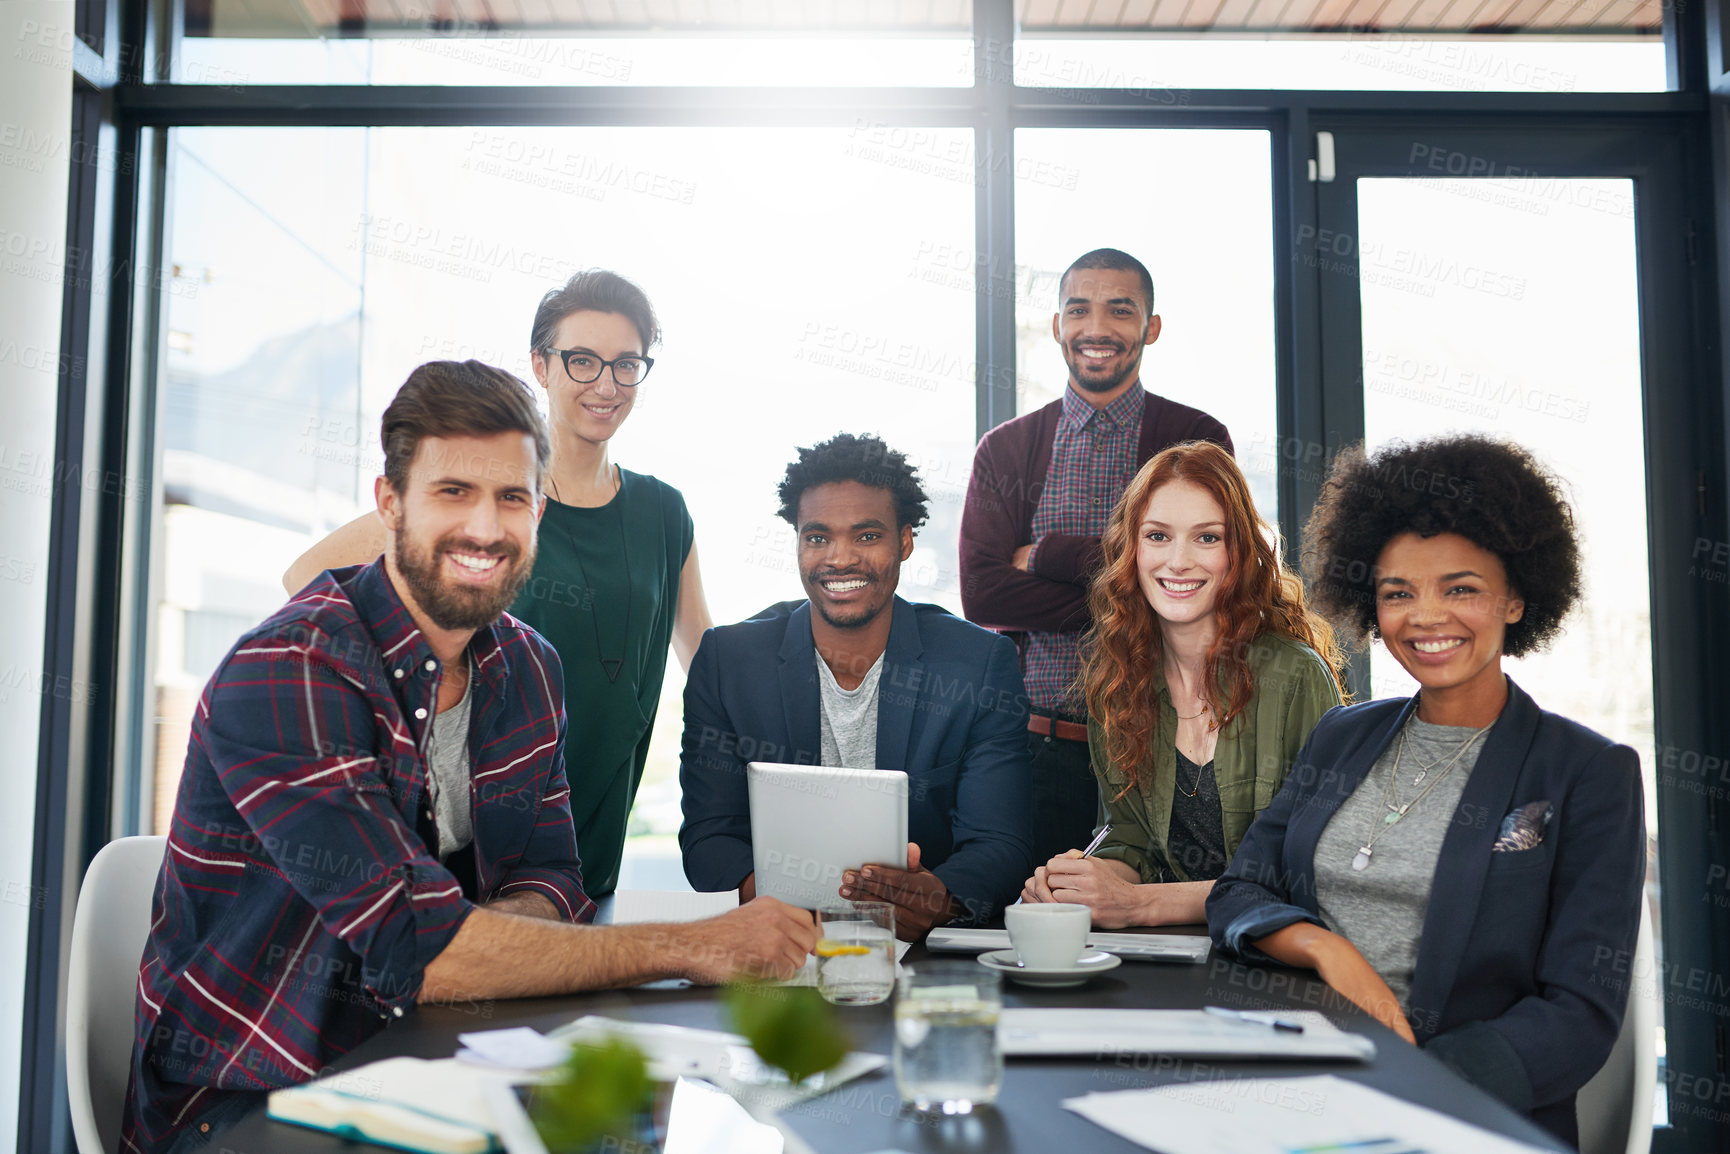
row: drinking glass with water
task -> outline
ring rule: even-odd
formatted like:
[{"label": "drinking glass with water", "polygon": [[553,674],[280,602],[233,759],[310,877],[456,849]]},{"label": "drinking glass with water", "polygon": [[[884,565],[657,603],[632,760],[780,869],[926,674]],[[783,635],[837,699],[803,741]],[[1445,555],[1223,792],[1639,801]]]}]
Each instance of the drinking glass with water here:
[{"label": "drinking glass with water", "polygon": [[895,1012],[894,1073],[901,1098],[919,1110],[956,1114],[969,1113],[975,1105],[992,1103],[997,1096],[1002,1076],[1002,1054],[997,1031],[1002,1006],[999,974],[972,962],[921,962],[901,978]]},{"label": "drinking glass with water", "polygon": [[895,978],[895,953],[894,906],[884,902],[849,902],[819,909],[819,940],[815,948],[817,959],[817,990],[829,1002],[840,1005],[873,1005],[885,1001],[893,990]]}]

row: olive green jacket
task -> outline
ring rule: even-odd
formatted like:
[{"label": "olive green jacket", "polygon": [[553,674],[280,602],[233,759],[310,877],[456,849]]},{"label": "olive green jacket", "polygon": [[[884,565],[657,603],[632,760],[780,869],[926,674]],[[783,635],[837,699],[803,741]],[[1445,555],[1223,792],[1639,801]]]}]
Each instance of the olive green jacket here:
[{"label": "olive green jacket", "polygon": [[[1220,798],[1225,851],[1232,856],[1252,821],[1271,801],[1312,729],[1325,713],[1342,703],[1336,683],[1323,660],[1310,647],[1276,634],[1263,633],[1247,649],[1256,688],[1249,704],[1218,738],[1212,766]],[[1121,861],[1138,871],[1143,883],[1161,880],[1163,866],[1179,879],[1190,880],[1167,852],[1176,766],[1177,717],[1162,675],[1158,681],[1159,718],[1149,761],[1141,767],[1138,786],[1119,798],[1128,779],[1106,757],[1104,729],[1091,717],[1088,726],[1092,767],[1099,780],[1112,829],[1095,856]]]}]

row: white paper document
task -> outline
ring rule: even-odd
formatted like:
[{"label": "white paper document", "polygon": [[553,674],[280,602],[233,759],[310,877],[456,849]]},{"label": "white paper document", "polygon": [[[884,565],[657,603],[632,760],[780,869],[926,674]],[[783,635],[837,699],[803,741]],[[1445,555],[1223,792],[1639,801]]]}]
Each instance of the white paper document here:
[{"label": "white paper document", "polygon": [[[1194,964],[1206,962],[1211,945],[1210,939],[1201,935],[1138,934],[1092,931],[1086,939],[1086,947],[1111,953],[1128,960],[1161,961]],[[978,953],[993,950],[1013,948],[1007,930],[940,927],[931,931],[926,942],[928,948],[934,951]]]},{"label": "white paper document", "polygon": [[456,1054],[457,1061],[493,1068],[525,1070],[541,1070],[562,1064],[568,1056],[568,1047],[547,1038],[528,1026],[459,1034],[459,1041],[463,1047]]},{"label": "white paper document", "polygon": [[[810,1148],[790,1145],[786,1133],[770,1121],[755,1120],[747,1109],[724,1091],[701,1080],[681,1078],[673,1082],[661,1154],[793,1154]],[[550,1154],[517,1095],[509,1088],[488,1088],[497,1134],[506,1154]],[[650,1150],[648,1143],[606,1138],[597,1143],[596,1150]]]},{"label": "white paper document", "polygon": [[669,1081],[680,1076],[706,1079],[731,1094],[754,1115],[761,1118],[889,1064],[885,1055],[854,1051],[848,1054],[838,1066],[793,1086],[782,1072],[764,1065],[740,1034],[662,1024],[619,1020],[590,1014],[554,1031],[552,1037],[569,1044],[618,1036],[629,1040],[646,1055],[652,1078]]},{"label": "white paper document", "polygon": [[1164,1154],[1538,1154],[1542,1150],[1332,1075],[1300,1078],[1229,1079],[1127,1091],[1094,1093],[1064,1101],[1069,1109],[1128,1140]]},{"label": "white paper document", "polygon": [[1005,1056],[1108,1056],[1130,1052],[1190,1058],[1369,1061],[1375,1055],[1375,1043],[1365,1037],[1340,1030],[1318,1012],[1278,1012],[1277,1021],[1303,1027],[1301,1033],[1273,1026],[1274,1015],[1260,1021],[1236,1020],[1200,1010],[1130,1010],[1118,1009],[1012,1008],[1002,1011],[999,1033]]}]

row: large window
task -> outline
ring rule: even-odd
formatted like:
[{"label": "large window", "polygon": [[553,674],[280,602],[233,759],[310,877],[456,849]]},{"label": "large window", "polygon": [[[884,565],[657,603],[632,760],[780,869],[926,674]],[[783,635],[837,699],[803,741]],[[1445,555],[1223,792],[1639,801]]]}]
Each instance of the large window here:
[{"label": "large window", "polygon": [[[1590,726],[1639,752],[1645,786],[1648,899],[1654,925],[1660,928],[1658,820],[1641,368],[1633,186],[1628,180],[1498,178],[1490,181],[1383,178],[1358,181],[1366,432],[1369,448],[1449,432],[1476,432],[1515,439],[1559,475],[1567,489],[1581,542],[1583,589],[1580,607],[1547,650],[1509,662],[1509,674],[1547,709]],[[1378,648],[1372,666],[1372,696],[1407,696],[1417,687],[1405,670]],[[1661,1091],[1655,1098],[1661,1124],[1668,1105]]]},{"label": "large window", "polygon": [[[790,528],[776,518],[775,484],[797,448],[841,431],[875,431],[918,463],[932,498],[930,519],[902,576],[903,595],[959,607],[955,547],[974,434],[974,317],[972,267],[952,268],[943,257],[972,243],[972,134],[965,130],[864,124],[825,130],[426,129],[180,130],[172,135],[172,291],[166,294],[163,568],[157,603],[155,828],[166,828],[196,695],[236,637],[282,604],[279,577],[292,559],[324,533],[371,506],[379,414],[411,368],[427,360],[477,357],[531,379],[527,335],[538,298],[581,267],[609,267],[638,279],[655,301],[666,334],[654,375],[612,448],[615,461],[681,488],[694,518],[710,607],[717,622],[737,620],[773,601],[799,597]],[[681,678],[671,669],[636,828],[664,837],[677,831],[676,759]]]},{"label": "large window", "polygon": [[1152,104],[1189,104],[1192,89],[1222,88],[1316,90],[1463,92],[1610,92],[1663,91],[1668,87],[1665,48],[1654,26],[1641,35],[1574,34],[1569,35],[1489,34],[1381,29],[1319,34],[1279,34],[1185,30],[1106,39],[1069,36],[1026,37],[1017,43],[1014,64],[1017,83],[1031,87],[1103,87],[1140,91]]},{"label": "large window", "polygon": [[830,86],[962,86],[972,84],[971,0],[916,0],[912,3],[837,3],[832,0],[695,0],[628,0],[608,4],[537,0],[393,0],[360,4],[320,0],[171,0],[177,47],[160,80],[231,87],[256,84],[507,85],[578,87],[793,85]]},{"label": "large window", "polygon": [[1052,333],[1062,271],[1091,248],[1123,248],[1147,265],[1155,283],[1155,310],[1162,318],[1161,335],[1143,356],[1142,379],[1148,389],[1210,413],[1227,425],[1263,515],[1277,524],[1272,187],[1269,135],[1261,130],[1025,129],[1016,132],[1017,411],[1029,411],[1062,395],[1068,375]]},{"label": "large window", "polygon": [[[528,324],[539,296],[581,267],[612,267],[640,281],[658,306],[667,337],[613,459],[679,486],[691,508],[713,617],[725,623],[798,593],[790,529],[775,517],[774,485],[794,450],[840,430],[877,431],[918,463],[934,501],[903,581],[906,595],[960,608],[955,539],[976,437],[983,427],[1056,398],[1067,374],[1049,333],[1061,269],[1094,246],[1125,248],[1151,266],[1165,330],[1145,360],[1147,385],[1226,422],[1264,515],[1295,526],[1320,479],[1320,458],[1344,441],[1484,427],[1528,443],[1572,483],[1587,547],[1587,605],[1554,655],[1513,667],[1541,701],[1637,747],[1710,756],[1716,667],[1678,641],[1680,619],[1722,651],[1724,621],[1699,607],[1700,578],[1676,579],[1675,556],[1715,557],[1722,446],[1701,472],[1683,408],[1707,392],[1698,335],[1654,324],[1653,301],[1688,317],[1680,221],[1696,221],[1699,290],[1710,281],[1709,207],[1682,193],[1635,229],[1628,178],[1682,188],[1684,164],[1665,155],[1552,180],[1523,159],[1555,130],[1597,155],[1622,131],[1680,138],[1702,126],[1689,95],[1651,99],[1685,71],[1658,33],[1686,7],[1653,0],[1505,0],[1501,3],[985,0],[123,0],[153,28],[141,80],[112,90],[119,136],[150,126],[84,214],[114,213],[116,267],[161,262],[162,276],[138,279],[146,305],[86,343],[104,371],[133,348],[156,369],[89,385],[93,398],[133,397],[140,412],[91,409],[90,424],[122,427],[132,446],[103,445],[109,467],[158,482],[163,500],[111,550],[146,587],[109,641],[98,626],[58,647],[109,669],[146,718],[120,735],[140,801],[116,826],[150,832],[166,825],[197,693],[236,637],[282,604],[281,572],[307,545],[370,506],[380,411],[412,367],[428,359],[478,357],[528,378]],[[1407,162],[1446,126],[1506,130],[1518,180],[1361,181],[1361,220],[1326,229],[1337,196],[1315,130],[1382,132]],[[670,667],[621,885],[683,885],[675,848],[681,674]],[[1705,862],[1714,834],[1681,779],[1649,770],[1648,818],[1664,808],[1666,868]],[[1699,876],[1664,877],[1675,965],[1721,984],[1702,944],[1721,908],[1678,904]],[[1676,1078],[1708,1079],[1716,1022],[1670,1006],[1668,1044]],[[1333,264],[1313,260],[1322,239],[1364,247],[1343,306]],[[125,517],[91,499],[80,532],[95,538]],[[1474,272],[1471,284],[1411,277],[1411,262]],[[1410,691],[1383,663],[1371,663],[1376,695]],[[158,188],[150,140],[166,139],[166,183]],[[123,77],[143,55],[123,45]]]}]

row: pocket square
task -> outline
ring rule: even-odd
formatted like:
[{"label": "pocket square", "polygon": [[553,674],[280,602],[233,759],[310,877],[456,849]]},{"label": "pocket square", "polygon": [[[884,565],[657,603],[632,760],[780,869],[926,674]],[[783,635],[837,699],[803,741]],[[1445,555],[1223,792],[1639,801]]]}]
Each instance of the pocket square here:
[{"label": "pocket square", "polygon": [[1534,848],[1542,842],[1545,830],[1553,816],[1553,806],[1549,800],[1539,800],[1514,809],[1505,816],[1500,827],[1499,835],[1492,847],[1492,852],[1519,852]]}]

